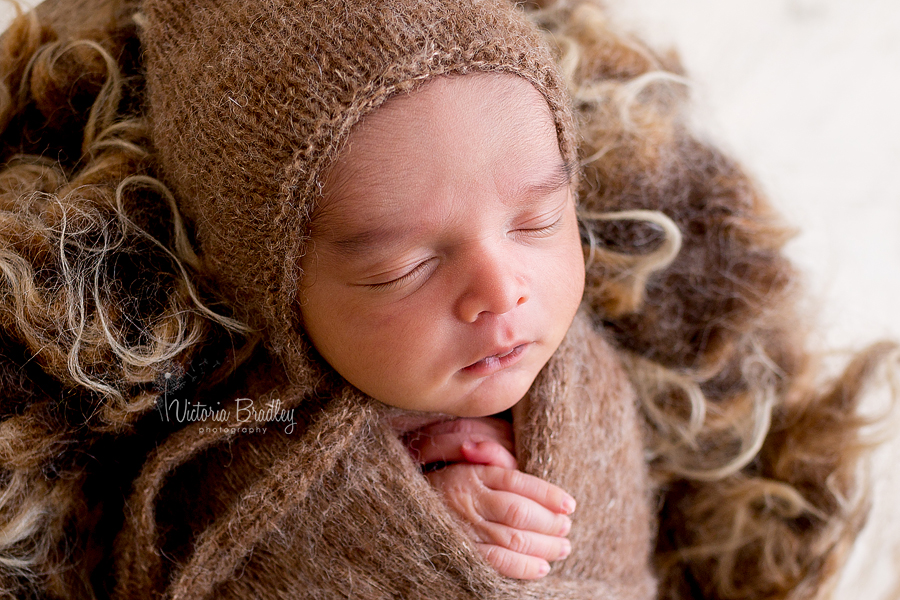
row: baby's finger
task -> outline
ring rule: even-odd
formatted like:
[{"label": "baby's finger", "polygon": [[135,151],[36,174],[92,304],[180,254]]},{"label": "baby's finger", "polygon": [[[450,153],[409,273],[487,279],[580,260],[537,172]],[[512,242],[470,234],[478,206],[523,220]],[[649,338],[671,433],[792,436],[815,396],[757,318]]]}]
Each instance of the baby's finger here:
[{"label": "baby's finger", "polygon": [[460,439],[490,439],[502,444],[508,450],[513,453],[513,434],[511,424],[501,419],[488,417],[480,418],[461,418],[449,421],[445,421],[421,428],[410,435],[410,441],[414,442],[419,438],[423,438],[445,434],[462,434]]},{"label": "baby's finger", "polygon": [[438,435],[419,436],[410,440],[408,447],[414,459],[421,464],[429,464],[437,462],[444,462],[448,463],[465,462],[461,447],[467,438],[458,438],[456,434],[442,434]]},{"label": "baby's finger", "polygon": [[502,575],[513,578],[530,580],[544,577],[550,571],[550,565],[545,560],[516,553],[499,546],[488,544],[477,544],[478,549],[484,559]]},{"label": "baby's finger", "polygon": [[495,491],[491,493],[480,494],[473,498],[476,512],[485,520],[516,529],[529,531],[554,536],[566,536],[571,528],[571,520],[563,514],[556,513],[527,498],[509,492]]},{"label": "baby's finger", "polygon": [[502,468],[514,470],[518,467],[516,459],[509,451],[500,444],[495,441],[489,440],[490,441],[475,442],[469,441],[462,444],[460,448],[463,456],[466,461],[473,464],[489,465]]},{"label": "baby's finger", "polygon": [[485,438],[479,434],[463,433],[446,433],[425,437],[421,437],[411,441],[409,446],[414,458],[421,464],[429,464],[437,462],[453,463],[458,462],[468,462],[474,464],[483,464],[512,469],[517,469],[516,459],[503,445],[492,439]]},{"label": "baby's finger", "polygon": [[[426,435],[437,435],[443,433],[470,433],[483,435],[491,439],[502,440],[510,440],[510,445],[513,437],[512,426],[506,421],[492,417],[480,417],[476,418],[463,418],[444,421],[419,429],[419,433]],[[512,451],[512,446],[508,449]]]},{"label": "baby's finger", "polygon": [[570,495],[560,488],[542,479],[516,470],[503,469],[485,465],[480,475],[485,486],[493,490],[508,492],[527,498],[556,513],[570,514],[575,511],[576,501]]},{"label": "baby's finger", "polygon": [[480,541],[505,548],[515,553],[539,558],[552,562],[566,558],[571,553],[571,543],[565,537],[548,535],[516,529],[495,523],[483,521],[474,525],[477,537]]}]

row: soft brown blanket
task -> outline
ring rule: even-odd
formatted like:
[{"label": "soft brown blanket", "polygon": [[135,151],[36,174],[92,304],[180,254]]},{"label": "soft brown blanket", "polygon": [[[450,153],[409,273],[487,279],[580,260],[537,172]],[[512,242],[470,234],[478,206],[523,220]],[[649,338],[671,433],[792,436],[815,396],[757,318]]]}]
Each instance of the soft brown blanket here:
[{"label": "soft brown blanket", "polygon": [[167,594],[174,598],[575,598],[642,599],[654,597],[654,584],[649,565],[651,526],[647,480],[634,394],[611,347],[580,317],[532,392],[513,409],[516,449],[522,469],[563,487],[579,501],[570,537],[574,551],[546,579],[532,583],[504,579],[482,560],[458,522],[426,480],[389,424],[399,413],[346,389],[323,401],[321,410],[296,417],[301,424],[289,435],[283,423],[261,423],[267,432],[240,434],[209,447],[197,448],[197,423],[171,436],[147,461],[126,511],[128,523],[119,540],[117,598],[135,598]]}]

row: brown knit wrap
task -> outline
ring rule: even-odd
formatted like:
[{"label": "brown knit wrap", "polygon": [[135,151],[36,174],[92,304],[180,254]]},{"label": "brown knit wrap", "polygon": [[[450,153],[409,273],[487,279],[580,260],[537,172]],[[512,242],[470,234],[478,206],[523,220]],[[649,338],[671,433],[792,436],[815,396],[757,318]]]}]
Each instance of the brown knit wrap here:
[{"label": "brown knit wrap", "polygon": [[[613,348],[592,327],[586,315],[580,314],[528,395],[513,409],[517,459],[522,469],[569,490],[579,500],[571,531],[572,554],[538,582],[504,578],[483,560],[461,523],[423,476],[387,421],[398,412],[367,398],[348,386],[323,400],[323,407],[309,401],[298,408],[298,430],[288,435],[278,423],[259,423],[267,432],[223,438],[198,434],[194,424],[170,436],[149,455],[125,511],[126,521],[117,541],[114,600],[163,597],[173,600],[303,599],[408,600],[654,600],[655,583],[648,561],[653,533],[635,394]],[[280,384],[272,370],[256,368],[232,392],[251,398]]]},{"label": "brown knit wrap", "polygon": [[408,91],[435,75],[501,71],[526,78],[544,95],[555,119],[561,151],[568,161],[575,156],[574,132],[565,87],[543,39],[508,0],[392,0],[382,2],[247,0],[150,0],[144,3],[145,23],[142,34],[153,137],[162,162],[163,176],[194,228],[205,268],[229,297],[238,316],[266,332],[271,347],[285,360],[293,377],[300,381],[309,373],[296,299],[309,220],[321,193],[322,175],[338,154],[354,124],[393,95]]}]

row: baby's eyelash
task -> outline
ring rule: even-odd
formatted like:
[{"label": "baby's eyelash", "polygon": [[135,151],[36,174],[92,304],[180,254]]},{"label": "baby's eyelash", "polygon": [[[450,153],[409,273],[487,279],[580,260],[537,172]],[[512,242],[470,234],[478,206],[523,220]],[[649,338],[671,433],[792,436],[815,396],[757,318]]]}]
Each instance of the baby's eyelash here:
[{"label": "baby's eyelash", "polygon": [[426,273],[431,264],[433,259],[417,264],[417,266],[407,273],[397,278],[386,282],[374,284],[364,284],[366,288],[377,291],[389,291],[406,285],[414,281]]},{"label": "baby's eyelash", "polygon": [[516,230],[517,232],[534,237],[541,237],[549,235],[556,231],[562,223],[564,215],[560,215],[554,222],[548,225],[534,228],[521,228]]}]

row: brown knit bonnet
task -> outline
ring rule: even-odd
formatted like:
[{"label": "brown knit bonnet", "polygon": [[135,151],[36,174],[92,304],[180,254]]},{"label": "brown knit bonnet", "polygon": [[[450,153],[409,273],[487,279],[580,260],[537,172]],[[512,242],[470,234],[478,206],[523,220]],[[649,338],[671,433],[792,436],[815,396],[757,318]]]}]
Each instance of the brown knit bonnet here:
[{"label": "brown knit bonnet", "polygon": [[164,181],[172,190],[185,217],[192,223],[204,268],[233,305],[238,317],[264,332],[269,346],[283,359],[296,382],[310,375],[302,326],[296,304],[309,220],[321,191],[323,174],[339,153],[353,125],[393,95],[405,92],[438,75],[501,71],[523,77],[545,96],[555,121],[561,152],[570,161],[576,153],[568,96],[552,56],[540,34],[509,0],[221,0],[148,0],[143,3],[142,43],[145,54],[148,108]]}]

